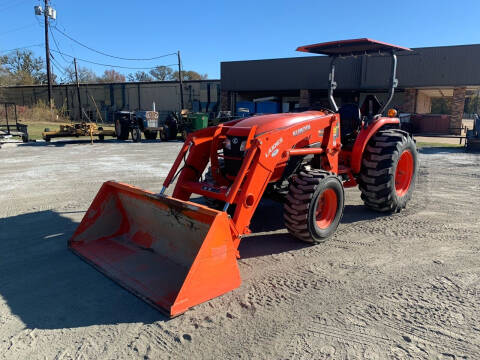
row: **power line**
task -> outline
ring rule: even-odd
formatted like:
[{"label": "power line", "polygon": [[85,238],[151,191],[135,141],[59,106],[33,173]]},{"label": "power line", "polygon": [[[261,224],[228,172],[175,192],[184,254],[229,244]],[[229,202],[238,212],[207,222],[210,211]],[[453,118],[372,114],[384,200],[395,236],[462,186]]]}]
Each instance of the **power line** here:
[{"label": "power line", "polygon": [[59,64],[56,60],[57,59],[53,56],[54,55],[50,53],[51,58],[52,62],[57,69],[58,70],[65,75],[66,75],[66,69]]},{"label": "power line", "polygon": [[1,8],[0,11],[3,11],[17,6],[22,4],[22,3],[26,1],[27,0],[20,0],[20,1],[13,3],[9,4],[5,7]]},{"label": "power line", "polygon": [[[57,50],[60,52],[61,51],[54,35],[53,36],[53,31],[50,32],[51,35]],[[68,63],[69,63],[69,60],[68,60],[63,56],[64,55],[60,53],[60,55],[65,62]],[[51,30],[51,26],[49,25],[50,30]]]},{"label": "power line", "polygon": [[[153,67],[129,67],[117,65],[107,64],[95,62],[88,60],[83,59],[70,55],[60,51],[54,50],[52,48],[51,52],[52,51],[71,58],[75,58],[79,61],[80,61],[96,65],[114,68],[128,69],[133,70],[148,70],[155,69],[158,65]],[[159,66],[164,66],[168,67],[173,66],[178,64],[175,63],[173,64],[165,65],[161,65]]]},{"label": "power line", "polygon": [[0,53],[7,53],[12,51],[25,49],[28,48],[40,46],[44,46],[44,43],[39,43],[41,44],[35,44],[22,47],[19,47],[7,50],[0,51]]},{"label": "power line", "polygon": [[72,41],[78,44],[79,45],[99,54],[109,57],[122,60],[133,61],[149,61],[166,57],[175,55],[178,53],[172,53],[154,57],[150,58],[127,58],[111,55],[101,51],[92,48],[84,44],[68,35],[64,32],[60,30],[55,26],[55,30]]},{"label": "power line", "polygon": [[29,25],[28,25],[13,29],[10,30],[2,33],[0,33],[0,36],[3,36],[11,33],[14,32],[22,30],[33,27],[37,24],[34,23]]},{"label": "power line", "polygon": [[51,60],[54,67],[55,68],[66,77],[67,75],[67,74],[66,70],[61,67],[52,56]]}]

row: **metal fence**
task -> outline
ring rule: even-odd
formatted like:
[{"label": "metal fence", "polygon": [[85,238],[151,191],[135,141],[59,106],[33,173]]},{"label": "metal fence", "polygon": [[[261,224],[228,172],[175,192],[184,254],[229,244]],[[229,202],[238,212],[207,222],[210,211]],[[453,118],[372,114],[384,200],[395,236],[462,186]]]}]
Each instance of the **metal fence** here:
[{"label": "metal fence", "polygon": [[[80,84],[80,100],[85,113],[92,121],[113,121],[113,112],[120,110],[134,111],[139,110],[151,110],[154,102],[156,110],[163,114],[168,114],[168,112],[180,110],[180,87],[179,82],[173,81],[164,82],[108,83]],[[220,100],[220,80],[201,80],[197,81],[183,81],[184,103],[186,109],[197,111],[216,111]],[[13,87],[0,87],[0,97],[6,102],[10,102],[29,107],[40,102],[47,103],[47,86],[13,86]],[[54,85],[52,95],[56,107],[72,120],[78,120],[80,116],[80,109],[77,90],[76,86],[72,84]]]}]

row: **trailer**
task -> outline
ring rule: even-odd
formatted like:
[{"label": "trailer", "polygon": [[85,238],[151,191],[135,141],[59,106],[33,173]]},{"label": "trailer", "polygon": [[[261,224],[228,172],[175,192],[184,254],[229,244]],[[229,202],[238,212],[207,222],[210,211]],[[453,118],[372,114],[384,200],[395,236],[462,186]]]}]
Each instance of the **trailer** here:
[{"label": "trailer", "polygon": [[[15,103],[0,103],[0,107],[4,108],[5,123],[0,122],[0,138],[20,137],[24,143],[29,141],[28,130],[28,125],[24,124],[18,122],[17,108]],[[13,119],[9,118],[9,112],[13,112]]]},{"label": "trailer", "polygon": [[92,142],[94,137],[98,137],[100,141],[104,140],[105,136],[109,136],[114,137],[116,136],[115,130],[111,129],[106,129],[94,123],[90,122],[80,122],[82,123],[60,124],[59,129],[53,131],[46,127],[42,133],[42,137],[46,142],[50,142],[52,138],[72,137],[89,136]]}]

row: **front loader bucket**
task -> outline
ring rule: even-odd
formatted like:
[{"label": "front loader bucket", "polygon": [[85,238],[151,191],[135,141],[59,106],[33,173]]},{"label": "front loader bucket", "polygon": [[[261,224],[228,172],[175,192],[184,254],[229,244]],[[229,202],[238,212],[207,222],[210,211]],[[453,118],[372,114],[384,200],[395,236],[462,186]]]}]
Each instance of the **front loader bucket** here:
[{"label": "front loader bucket", "polygon": [[69,246],[74,252],[108,276],[144,300],[171,316],[179,315],[191,307],[227,292],[239,286],[241,282],[228,217],[224,212],[217,211],[201,205],[168,197],[162,197],[129,185],[113,182],[105,182],[70,241]]}]

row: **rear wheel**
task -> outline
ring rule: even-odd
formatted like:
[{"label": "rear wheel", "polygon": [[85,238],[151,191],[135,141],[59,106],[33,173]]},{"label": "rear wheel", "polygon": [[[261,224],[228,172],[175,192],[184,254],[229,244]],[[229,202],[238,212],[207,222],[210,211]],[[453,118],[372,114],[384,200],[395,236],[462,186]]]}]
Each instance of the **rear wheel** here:
[{"label": "rear wheel", "polygon": [[398,212],[402,209],[405,208],[413,193],[418,170],[418,159],[416,146],[412,138],[407,134],[398,130],[393,129],[380,131],[371,139],[365,151],[363,160],[361,173],[358,181],[361,192],[361,196],[366,206],[374,210],[384,212]]},{"label": "rear wheel", "polygon": [[177,139],[178,127],[177,123],[174,122],[169,125],[169,132],[168,134],[169,140],[175,140]]},{"label": "rear wheel", "polygon": [[[104,140],[104,136],[103,134],[99,134],[98,137],[100,141],[103,141]],[[99,127],[98,129],[99,131],[103,131],[103,127]]]},{"label": "rear wheel", "polygon": [[310,243],[319,243],[324,241],[334,233],[343,215],[344,205],[344,190],[341,180],[333,174],[322,170],[302,170],[299,174],[293,177],[290,182],[289,191],[284,206],[284,216],[285,224],[290,234],[302,241]]},{"label": "rear wheel", "polygon": [[127,140],[129,135],[128,126],[129,125],[123,124],[120,120],[116,120],[115,125],[115,130],[116,136],[118,140]]}]

